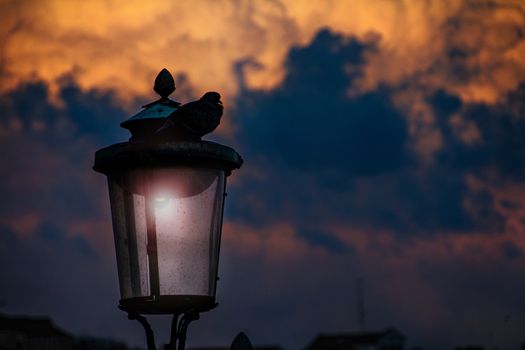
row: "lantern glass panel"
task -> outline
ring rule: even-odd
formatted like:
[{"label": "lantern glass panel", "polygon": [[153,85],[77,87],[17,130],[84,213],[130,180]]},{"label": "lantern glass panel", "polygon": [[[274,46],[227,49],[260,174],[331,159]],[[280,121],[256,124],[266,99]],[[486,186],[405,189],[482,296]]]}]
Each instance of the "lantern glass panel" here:
[{"label": "lantern glass panel", "polygon": [[121,295],[122,299],[151,296],[192,295],[215,296],[215,292],[225,180],[224,171],[215,169],[180,167],[153,169],[136,169],[119,176],[110,176],[109,181]]}]

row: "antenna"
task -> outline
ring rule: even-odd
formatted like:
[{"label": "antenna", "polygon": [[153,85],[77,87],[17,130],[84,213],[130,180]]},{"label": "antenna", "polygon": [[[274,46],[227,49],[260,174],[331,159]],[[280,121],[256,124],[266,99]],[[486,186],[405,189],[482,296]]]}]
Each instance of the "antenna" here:
[{"label": "antenna", "polygon": [[364,300],[364,278],[362,277],[358,277],[356,286],[357,290],[357,312],[358,324],[359,328],[363,333],[366,329],[366,314]]}]

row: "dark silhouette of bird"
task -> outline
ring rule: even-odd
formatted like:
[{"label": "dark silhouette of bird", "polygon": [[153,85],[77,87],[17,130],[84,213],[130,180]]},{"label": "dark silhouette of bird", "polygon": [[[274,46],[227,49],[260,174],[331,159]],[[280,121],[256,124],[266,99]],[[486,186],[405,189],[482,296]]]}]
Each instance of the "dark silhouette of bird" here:
[{"label": "dark silhouette of bird", "polygon": [[198,140],[203,136],[215,130],[219,124],[223,113],[223,105],[220,99],[220,94],[216,92],[206,92],[199,100],[190,102],[181,106],[171,114],[168,117],[165,123],[153,135],[155,141],[194,140]]}]

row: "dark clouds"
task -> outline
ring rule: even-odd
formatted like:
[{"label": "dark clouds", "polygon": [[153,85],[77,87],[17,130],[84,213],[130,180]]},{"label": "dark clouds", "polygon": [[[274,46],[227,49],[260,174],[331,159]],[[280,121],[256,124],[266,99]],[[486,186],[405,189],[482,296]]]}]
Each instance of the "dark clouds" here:
[{"label": "dark clouds", "polygon": [[[506,122],[488,107],[474,106],[463,106],[460,99],[440,91],[428,99],[438,119],[438,124],[446,138],[435,164],[429,166],[421,162],[411,146],[406,118],[391,102],[391,96],[397,91],[383,87],[362,95],[348,95],[353,81],[359,74],[366,50],[374,50],[375,43],[364,43],[323,29],[308,46],[295,48],[290,53],[287,63],[288,73],[281,86],[269,92],[245,91],[239,96],[239,102],[234,117],[242,126],[239,137],[246,159],[254,161],[246,163],[266,175],[244,184],[243,192],[247,200],[240,194],[239,215],[254,221],[269,221],[293,218],[298,225],[326,224],[333,221],[353,225],[393,229],[404,234],[422,234],[450,230],[479,230],[497,232],[502,228],[502,220],[493,209],[490,192],[474,193],[467,187],[465,177],[469,171],[479,173],[487,166],[496,166],[506,173],[504,159],[516,155],[524,146],[511,151],[498,141],[511,142],[497,135],[519,140],[516,129],[501,126]],[[490,132],[493,137],[474,147],[462,144],[450,129],[449,118],[464,107],[466,120],[475,115],[487,124],[498,123],[498,127],[477,123],[483,132]],[[478,207],[467,210],[464,206],[464,199],[471,196]],[[478,108],[487,108],[485,113],[476,113]]]},{"label": "dark clouds", "polygon": [[[463,106],[460,112],[463,119],[462,124],[471,123],[479,132],[479,142],[475,140],[472,144],[455,137],[453,127],[450,122],[451,113],[444,115],[441,121],[443,129],[449,134],[445,146],[438,156],[445,165],[465,171],[469,170],[478,173],[490,167],[497,171],[504,177],[510,177],[519,181],[523,179],[525,174],[525,121],[523,110],[525,91],[525,85],[521,85],[500,103],[493,106],[489,106],[482,104],[470,104]],[[440,103],[435,100],[435,105],[439,107]]]},{"label": "dark clouds", "polygon": [[61,87],[58,96],[62,102],[60,106],[49,102],[51,96],[46,85],[42,82],[27,83],[22,85],[16,90],[1,96],[0,104],[5,117],[3,127],[6,127],[5,123],[16,119],[21,125],[16,129],[8,130],[12,136],[23,136],[29,134],[34,137],[40,135],[50,144],[55,141],[63,148],[65,142],[74,143],[81,138],[91,138],[103,143],[116,137],[123,139],[126,135],[124,130],[120,129],[117,123],[112,123],[107,121],[122,121],[127,117],[122,108],[118,108],[114,97],[111,93],[94,90],[82,93],[72,77],[63,77],[61,81]]},{"label": "dark clouds", "polygon": [[90,171],[93,153],[97,148],[118,138],[123,139],[126,133],[118,129],[118,122],[124,119],[125,113],[120,109],[113,107],[111,95],[95,92],[81,93],[73,83],[69,81],[60,92],[63,105],[57,106],[50,103],[46,86],[41,83],[23,85],[19,89],[0,98],[0,107],[4,114],[1,122],[2,132],[0,143],[6,151],[1,163],[1,169],[4,180],[0,186],[3,196],[1,217],[7,221],[23,214],[36,213],[41,224],[50,223],[62,227],[75,220],[82,220],[105,217],[101,210],[99,202],[104,193],[102,188],[94,187],[95,174]]},{"label": "dark clouds", "polygon": [[358,71],[364,50],[373,50],[372,46],[323,30],[315,37],[309,46],[291,49],[287,63],[287,75],[279,87],[267,93],[246,91],[240,95],[236,114],[243,127],[239,136],[246,151],[263,153],[268,160],[296,168],[300,171],[344,171],[348,177],[375,175],[394,170],[407,161],[405,149],[406,134],[405,121],[398,111],[390,106],[388,92],[380,90],[354,99],[348,97],[347,92],[355,75],[348,72],[354,69]]}]

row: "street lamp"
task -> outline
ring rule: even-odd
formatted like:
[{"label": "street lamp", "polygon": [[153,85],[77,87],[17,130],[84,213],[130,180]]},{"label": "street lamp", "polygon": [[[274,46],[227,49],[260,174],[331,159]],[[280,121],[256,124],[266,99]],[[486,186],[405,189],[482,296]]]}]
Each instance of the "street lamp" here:
[{"label": "street lamp", "polygon": [[[156,349],[151,328],[142,314],[173,314],[171,341],[165,349],[184,349],[186,328],[191,321],[197,319],[200,312],[208,311],[216,306],[216,287],[226,179],[234,169],[240,168],[243,160],[234,149],[217,143],[201,140],[200,136],[216,127],[222,114],[222,106],[217,93],[208,93],[200,100],[182,106],[168,97],[175,89],[173,78],[167,70],[163,69],[156,78],[154,90],[161,95],[160,99],[144,106],[143,110],[120,125],[130,130],[132,136],[128,142],[114,144],[96,152],[94,170],[107,176],[109,189],[121,299],[119,305],[120,309],[127,312],[130,319],[136,319],[145,327],[149,349]],[[206,100],[207,95],[212,96],[212,103]]]}]

